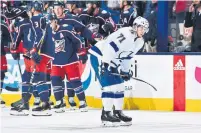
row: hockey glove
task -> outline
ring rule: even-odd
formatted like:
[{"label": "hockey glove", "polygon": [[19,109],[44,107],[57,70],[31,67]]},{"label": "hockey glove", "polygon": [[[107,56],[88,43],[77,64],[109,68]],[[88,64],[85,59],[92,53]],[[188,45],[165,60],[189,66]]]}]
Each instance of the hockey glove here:
[{"label": "hockey glove", "polygon": [[85,55],[79,55],[79,60],[83,61],[82,62],[82,64],[85,64],[87,62],[88,58],[87,54],[83,54]]},{"label": "hockey glove", "polygon": [[101,66],[101,75],[108,74],[106,75],[119,74],[118,69],[118,67],[115,67],[111,66],[107,63],[102,63]]},{"label": "hockey glove", "polygon": [[30,51],[31,57],[36,64],[39,64],[41,60],[41,57],[36,50],[37,49],[33,49]]},{"label": "hockey glove", "polygon": [[111,23],[107,23],[103,25],[102,28],[106,33],[112,33],[114,30],[113,25]]},{"label": "hockey glove", "polygon": [[14,60],[20,60],[20,54],[17,50],[13,50],[11,49],[10,51]]},{"label": "hockey glove", "polygon": [[121,75],[123,80],[126,81],[130,80],[130,79],[133,75],[133,73],[131,72],[125,72],[121,71],[120,74]]},{"label": "hockey glove", "polygon": [[79,61],[80,59],[82,62],[82,64],[85,64],[88,59],[87,53],[88,49],[86,48],[82,48],[78,50]]}]

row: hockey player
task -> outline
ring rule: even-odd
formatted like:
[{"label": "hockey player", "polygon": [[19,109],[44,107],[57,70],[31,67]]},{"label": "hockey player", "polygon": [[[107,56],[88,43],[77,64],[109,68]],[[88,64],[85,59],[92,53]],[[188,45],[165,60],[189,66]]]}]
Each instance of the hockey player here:
[{"label": "hockey player", "polygon": [[[31,6],[31,11],[30,11],[32,15],[31,20],[33,24],[35,31],[37,35],[36,39],[36,43],[38,43],[41,39],[43,35],[46,25],[46,20],[43,16],[41,10],[42,12],[42,8],[43,10],[42,4],[37,1],[33,1],[35,2],[32,2],[30,6]],[[39,106],[40,102],[40,98],[37,90],[35,86],[34,85],[33,94],[35,98],[34,103],[35,108],[37,106]]]},{"label": "hockey player", "polygon": [[[73,28],[77,34],[78,32],[82,38],[83,37],[88,40],[92,45],[95,41],[93,37],[93,35],[89,29],[88,31],[88,28],[80,22],[79,21],[76,17],[69,14],[64,14],[64,3],[56,1],[56,2],[53,3],[54,11],[55,14],[58,19],[58,23],[61,25],[69,25],[73,26]],[[74,90],[71,86],[71,84],[67,83],[67,90],[69,105],[70,103],[71,108],[75,108],[76,104],[74,101],[74,98],[75,94]],[[87,55],[85,54],[81,57],[83,58],[80,58],[84,65],[87,59]],[[63,92],[64,94],[64,89]]]},{"label": "hockey player", "polygon": [[[108,36],[106,40],[103,40],[99,42],[89,50],[90,55],[86,67],[91,64],[92,68],[93,68],[102,88],[102,100],[103,108],[102,112],[101,119],[104,125],[108,126],[117,124],[122,121],[124,125],[131,125],[132,118],[129,117],[123,114],[122,109],[123,109],[124,87],[123,81],[127,81],[131,78],[132,74],[130,72],[131,62],[131,58],[143,47],[144,43],[143,37],[144,33],[148,32],[149,24],[147,20],[141,17],[137,17],[134,22],[132,27],[126,27],[120,29]],[[114,105],[113,116],[112,111]]]},{"label": "hockey player", "polygon": [[132,7],[131,2],[132,1],[124,0],[121,2],[120,8],[121,6],[122,12],[121,10],[120,20],[120,24],[123,28],[124,27],[132,26],[134,19],[138,16],[137,11],[138,10],[134,7]]},{"label": "hockey player", "polygon": [[64,112],[63,106],[64,107],[65,106],[63,102],[64,92],[63,94],[64,84],[64,80],[65,76],[66,76],[69,83],[74,90],[80,102],[79,107],[82,111],[87,111],[87,105],[85,99],[85,95],[80,78],[79,64],[79,60],[77,54],[77,53],[81,46],[81,42],[80,39],[75,36],[72,32],[73,27],[64,25],[63,26],[58,24],[59,20],[57,19],[55,15],[52,15],[51,21],[51,25],[53,32],[53,40],[55,44],[55,58],[53,62],[51,76],[52,84],[56,101],[55,112]]},{"label": "hockey player", "polygon": [[98,27],[98,33],[102,35],[104,37],[108,36],[111,33],[117,30],[115,29],[117,28],[114,22],[111,17],[110,13],[105,10],[102,10],[100,7],[100,1],[90,1],[88,2],[87,3],[87,8],[84,10],[83,11],[81,15],[79,15],[79,18],[85,26],[86,25],[90,30],[91,25],[96,25],[94,26]]},{"label": "hockey player", "polygon": [[8,50],[8,48],[11,42],[11,37],[7,24],[5,22],[5,15],[4,17],[1,13],[0,17],[1,15],[1,20],[0,37],[1,43],[0,41],[1,49],[1,61],[0,65],[1,64],[0,68],[1,72],[1,79],[0,83],[1,81],[0,88],[0,104],[2,108],[5,104],[5,101],[2,100],[1,95],[3,86],[3,82],[5,77],[5,73],[7,70],[7,62],[5,54],[6,56],[6,50]]},{"label": "hockey player", "polygon": [[[51,115],[50,111],[49,113],[50,108],[49,101],[49,89],[46,83],[47,64],[53,59],[53,45],[47,45],[46,41],[51,42],[52,39],[51,34],[48,34],[49,30],[46,30],[45,33],[41,39],[40,42],[36,43],[36,35],[32,22],[28,17],[28,16],[25,10],[21,8],[14,8],[11,10],[6,12],[5,15],[10,19],[21,18],[17,37],[12,47],[11,48],[11,52],[13,56],[14,59],[19,59],[19,55],[18,48],[19,44],[23,39],[23,47],[24,51],[23,53],[26,58],[24,60],[25,66],[25,70],[22,76],[22,99],[23,101],[21,105],[16,107],[11,108],[11,115],[29,115],[29,101],[32,94],[33,88],[33,83],[35,84],[42,102],[41,106],[38,107],[33,109],[32,112],[34,116],[41,115]],[[39,55],[38,51],[40,51],[40,55]]]}]

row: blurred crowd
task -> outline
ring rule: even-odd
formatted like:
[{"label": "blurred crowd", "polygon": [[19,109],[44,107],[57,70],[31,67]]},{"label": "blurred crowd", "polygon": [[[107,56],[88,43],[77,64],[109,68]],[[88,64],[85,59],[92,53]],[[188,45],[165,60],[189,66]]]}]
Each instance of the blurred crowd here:
[{"label": "blurred crowd", "polygon": [[[169,16],[167,16],[169,21],[168,30],[168,50],[172,52],[201,52],[201,29],[200,31],[201,25],[201,18],[200,20],[201,7],[200,0],[187,1],[183,0],[177,0],[175,1],[168,1],[168,10]],[[145,38],[145,43],[144,52],[156,52],[157,40],[157,20],[158,2],[157,0],[145,1],[140,1],[130,0],[132,1],[124,0],[108,0],[104,1],[97,1],[100,7],[110,13],[112,19],[118,28],[116,29],[127,26],[132,26],[132,23],[137,16],[142,16],[148,20],[150,24],[150,28],[149,32],[145,35],[144,40]],[[63,0],[65,7],[65,14],[71,14],[81,18],[84,11],[88,8],[86,4],[90,1],[81,1]],[[42,6],[41,12],[46,15],[53,13],[53,7],[52,5],[54,1],[41,0]],[[9,2],[11,7],[24,6],[30,12],[29,6],[32,1],[13,1]],[[83,24],[87,26],[90,24],[81,20]],[[109,28],[111,27],[106,27]]]}]

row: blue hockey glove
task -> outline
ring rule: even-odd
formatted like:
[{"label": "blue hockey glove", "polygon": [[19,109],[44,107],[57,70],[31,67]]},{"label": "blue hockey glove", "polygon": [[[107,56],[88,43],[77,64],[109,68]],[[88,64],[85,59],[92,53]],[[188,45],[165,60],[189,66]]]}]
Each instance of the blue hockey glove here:
[{"label": "blue hockey glove", "polygon": [[88,58],[87,54],[83,54],[85,55],[79,55],[79,60],[83,61],[82,62],[82,64],[85,64],[87,62]]},{"label": "blue hockey glove", "polygon": [[30,51],[31,57],[36,64],[39,64],[41,60],[41,57],[35,49],[33,49]]},{"label": "blue hockey glove", "polygon": [[129,71],[130,72],[125,72],[121,71],[120,74],[121,75],[123,80],[126,81],[130,80],[130,79],[133,75],[133,73]]},{"label": "blue hockey glove", "polygon": [[14,60],[20,60],[20,53],[16,50],[12,50],[10,51]]}]

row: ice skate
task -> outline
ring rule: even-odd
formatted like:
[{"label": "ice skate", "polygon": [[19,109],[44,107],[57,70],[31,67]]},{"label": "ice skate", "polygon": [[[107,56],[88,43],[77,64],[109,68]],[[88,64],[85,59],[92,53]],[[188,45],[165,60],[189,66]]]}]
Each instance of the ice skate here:
[{"label": "ice skate", "polygon": [[113,113],[113,115],[121,120],[121,126],[128,126],[132,125],[132,118],[127,116],[123,114],[122,110],[114,110]]},{"label": "ice skate", "polygon": [[50,100],[49,103],[52,109],[54,106],[54,102]]},{"label": "ice skate", "polygon": [[36,108],[40,106],[40,98],[38,97],[36,97],[34,101],[33,108]]},{"label": "ice skate", "polygon": [[0,100],[0,104],[1,108],[4,108],[5,106],[5,100],[4,102],[1,98]]},{"label": "ice skate", "polygon": [[112,116],[112,112],[110,111],[106,111],[102,110],[101,120],[102,122],[102,126],[107,127],[115,127],[120,126],[120,124],[121,120],[113,115]]},{"label": "ice skate", "polygon": [[42,105],[38,107],[32,109],[32,115],[35,116],[51,116],[52,115],[51,110],[51,108],[49,102],[46,102],[42,103]]},{"label": "ice skate", "polygon": [[29,105],[27,102],[26,104],[22,104],[18,107],[12,107],[10,113],[10,115],[19,116],[28,116],[29,114]]},{"label": "ice skate", "polygon": [[17,108],[23,104],[23,100],[21,99],[15,102],[11,103],[11,107],[16,108]]},{"label": "ice skate", "polygon": [[3,101],[3,100],[0,95],[0,107],[4,108],[5,106],[5,101]]},{"label": "ice skate", "polygon": [[74,111],[78,109],[76,106],[77,106],[77,105],[74,100],[75,99],[69,99],[68,97],[68,102],[70,106],[71,107],[67,108],[67,111]]},{"label": "ice skate", "polygon": [[56,104],[53,108],[56,113],[64,113],[65,111],[66,104],[64,103],[63,99],[61,100],[56,102]]},{"label": "ice skate", "polygon": [[83,103],[81,100],[80,104],[81,104],[79,107],[80,111],[83,112],[88,112],[88,110],[87,105],[85,101]]}]

